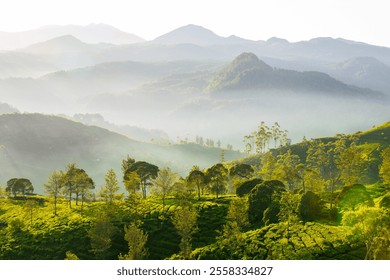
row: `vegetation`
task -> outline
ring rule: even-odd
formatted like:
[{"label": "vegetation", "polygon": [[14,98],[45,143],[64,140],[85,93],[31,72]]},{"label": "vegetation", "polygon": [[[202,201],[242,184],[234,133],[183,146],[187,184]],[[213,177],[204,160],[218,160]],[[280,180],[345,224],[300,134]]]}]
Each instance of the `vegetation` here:
[{"label": "vegetation", "polygon": [[[367,132],[307,141],[294,145],[284,145],[270,149],[267,143],[257,150],[256,161],[252,156],[236,162],[221,162],[203,170],[195,165],[184,178],[167,167],[160,167],[145,161],[137,161],[129,156],[122,161],[122,178],[127,194],[121,193],[121,185],[114,170],[110,169],[106,172],[105,183],[95,195],[95,183],[87,172],[75,163],[70,163],[62,170],[57,170],[49,174],[44,187],[46,195],[36,195],[28,178],[11,178],[0,192],[0,259],[353,259],[390,259],[390,197],[388,177],[389,141],[377,141],[381,137],[370,138],[369,134],[388,138],[390,123]],[[275,146],[279,138],[276,133],[272,138]]]}]

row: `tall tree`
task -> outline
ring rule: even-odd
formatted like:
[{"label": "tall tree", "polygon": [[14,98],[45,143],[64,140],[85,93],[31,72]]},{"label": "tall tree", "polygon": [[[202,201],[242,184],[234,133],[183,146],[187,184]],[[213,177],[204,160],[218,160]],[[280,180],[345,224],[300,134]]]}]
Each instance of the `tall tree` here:
[{"label": "tall tree", "polygon": [[338,155],[336,160],[336,164],[340,171],[341,171],[340,178],[344,185],[351,185],[355,184],[362,183],[362,179],[367,162],[367,155],[363,153],[363,151],[357,147],[356,143],[352,142],[349,147],[342,150]]},{"label": "tall tree", "polygon": [[118,197],[116,194],[119,190],[120,189],[115,171],[113,169],[109,169],[106,174],[105,177],[105,184],[101,189],[99,193],[99,195],[109,204],[107,205],[112,205]]},{"label": "tall tree", "polygon": [[48,179],[47,183],[44,184],[45,191],[49,196],[53,198],[54,206],[54,214],[56,217],[57,213],[57,201],[61,193],[64,186],[64,176],[65,176],[64,172],[60,171],[53,171],[50,175]]},{"label": "tall tree", "polygon": [[336,160],[340,153],[342,153],[345,148],[345,138],[341,137],[336,141],[332,143],[326,144],[321,141],[310,141],[306,159],[306,164],[310,169],[314,171],[318,171],[318,180],[324,180],[326,190],[330,192],[329,201],[330,205],[330,209],[333,209],[334,201],[334,192],[341,182],[340,177],[341,173],[336,164]]},{"label": "tall tree", "polygon": [[277,157],[277,168],[275,171],[275,176],[285,183],[291,191],[292,190],[298,187],[298,182],[300,179],[299,168],[300,160],[299,156],[292,154],[291,150],[288,150],[286,153],[282,154]]},{"label": "tall tree", "polygon": [[152,193],[156,195],[162,199],[162,200],[163,212],[165,208],[165,200],[168,195],[172,193],[174,184],[177,180],[177,174],[171,171],[170,168],[166,167],[158,171],[157,177],[151,181],[152,189]]},{"label": "tall tree", "polygon": [[110,248],[112,243],[112,238],[114,231],[114,227],[111,222],[107,214],[102,212],[99,212],[91,228],[88,232],[88,236],[90,237],[92,250],[91,250],[95,255],[97,259],[106,259],[109,253]]},{"label": "tall tree", "polygon": [[198,229],[196,225],[197,223],[197,214],[195,210],[190,206],[185,206],[187,207],[182,207],[176,210],[173,215],[172,222],[178,233],[181,237],[180,246],[182,257],[185,259],[190,259],[190,255],[192,248],[191,242],[192,236]]},{"label": "tall tree", "polygon": [[261,167],[259,171],[259,174],[263,180],[274,180],[278,179],[276,175],[277,165],[277,160],[270,151],[269,153],[264,154],[261,159]]},{"label": "tall tree", "polygon": [[287,192],[282,193],[280,201],[280,211],[278,215],[281,222],[285,222],[287,225],[287,237],[289,237],[289,233],[290,225],[297,222],[299,220],[300,212],[300,208],[301,194],[297,193],[294,193],[290,191],[285,191]]},{"label": "tall tree", "polygon": [[26,215],[29,219],[30,223],[30,227],[32,225],[34,209],[38,208],[36,207],[38,206],[36,201],[34,200],[29,199],[27,200],[26,200],[23,206],[24,210],[26,211]]},{"label": "tall tree", "polygon": [[127,159],[122,160],[122,164],[121,167],[123,175],[125,175],[126,171],[129,169],[131,165],[135,163],[135,159],[131,158],[128,154],[126,158]]},{"label": "tall tree", "polygon": [[220,163],[218,163],[206,170],[206,175],[210,190],[210,191],[216,195],[217,199],[221,193],[222,194],[226,192],[227,178],[228,171],[224,166],[224,165]]},{"label": "tall tree", "polygon": [[281,133],[280,126],[278,122],[275,122],[273,126],[271,128],[271,137],[274,141],[274,148],[278,147],[277,146],[277,142],[281,137]]},{"label": "tall tree", "polygon": [[64,192],[68,196],[69,200],[69,205],[71,209],[72,196],[75,195],[76,205],[78,205],[79,198],[81,197],[82,203],[82,208],[84,200],[90,192],[95,186],[93,181],[83,169],[78,168],[75,163],[71,163],[66,166],[66,171],[64,177],[64,187],[65,185]]},{"label": "tall tree", "polygon": [[203,195],[203,187],[205,183],[205,174],[201,171],[200,171],[198,166],[193,166],[193,167],[189,174],[187,178],[187,180],[190,184],[194,184],[196,187],[198,200],[200,200],[201,196],[202,193]]},{"label": "tall tree", "polygon": [[124,227],[125,232],[125,236],[124,238],[128,243],[129,250],[128,253],[123,256],[121,255],[120,254],[119,259],[126,260],[140,260],[144,259],[147,255],[146,242],[147,244],[148,235],[141,229],[139,227],[136,223],[133,223],[129,225]]},{"label": "tall tree", "polygon": [[142,161],[138,161],[132,164],[131,164],[124,174],[124,181],[128,180],[129,175],[133,172],[137,173],[139,177],[140,181],[140,186],[142,191],[142,195],[145,200],[147,193],[147,187],[151,184],[151,180],[157,177],[157,176],[159,169],[158,167],[152,164]]}]

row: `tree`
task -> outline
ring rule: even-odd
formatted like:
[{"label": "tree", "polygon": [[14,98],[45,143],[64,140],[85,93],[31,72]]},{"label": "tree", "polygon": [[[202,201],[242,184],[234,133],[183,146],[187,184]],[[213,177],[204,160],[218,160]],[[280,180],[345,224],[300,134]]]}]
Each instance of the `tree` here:
[{"label": "tree", "polygon": [[241,164],[240,163],[233,165],[229,170],[229,175],[232,177],[236,176],[242,178],[246,179],[250,179],[251,176],[254,172],[254,170],[252,166],[248,164]]},{"label": "tree", "polygon": [[114,227],[111,223],[107,214],[102,212],[99,212],[91,228],[88,232],[88,236],[90,237],[92,250],[91,250],[95,255],[97,259],[104,259],[108,256],[109,252],[108,252],[112,242],[112,236],[114,232]]},{"label": "tree", "polygon": [[24,196],[28,194],[32,194],[34,190],[34,188],[30,180],[25,178],[13,178],[7,181],[6,193],[7,191],[10,195],[12,193],[14,196],[15,198],[17,194],[21,194]]},{"label": "tree", "polygon": [[366,251],[365,259],[390,259],[390,216],[389,212],[382,208],[362,206],[354,211],[348,211],[343,214],[342,225],[351,226],[354,236],[358,237],[365,243]]},{"label": "tree", "polygon": [[365,186],[363,185],[355,184],[357,185],[348,186],[344,187],[337,198],[338,206],[341,212],[343,212],[349,210],[354,210],[362,206],[374,206],[374,202],[372,198],[370,196]]},{"label": "tree", "polygon": [[157,177],[151,181],[152,189],[152,193],[156,195],[162,199],[162,204],[164,210],[165,208],[165,200],[168,195],[172,192],[173,188],[174,185],[177,180],[177,174],[171,171],[170,168],[166,167],[166,168],[161,169],[158,173]]},{"label": "tree", "polygon": [[318,171],[319,177],[316,178],[319,180],[324,180],[325,184],[326,190],[330,192],[330,198],[329,202],[331,211],[333,209],[334,201],[334,192],[340,183],[341,173],[339,169],[336,164],[336,161],[340,154],[344,151],[345,147],[345,138],[341,136],[337,141],[326,144],[320,141],[310,141],[306,159],[306,164],[310,169],[314,171]]},{"label": "tree", "polygon": [[384,185],[390,190],[390,147],[387,147],[387,148],[383,150],[381,154],[382,160],[382,162],[380,166],[379,173],[381,179]]},{"label": "tree", "polygon": [[361,149],[358,148],[355,142],[352,142],[349,147],[342,150],[338,155],[336,160],[336,164],[340,171],[341,171],[340,178],[344,185],[351,185],[361,183],[362,178],[367,162],[367,156],[363,153]]},{"label": "tree", "polygon": [[240,231],[247,227],[249,225],[248,214],[248,207],[247,198],[245,197],[238,197],[233,199],[232,199],[229,206],[227,217],[228,221],[231,222],[236,223],[238,228]]},{"label": "tree", "polygon": [[62,190],[64,186],[64,178],[65,174],[61,171],[53,171],[50,175],[48,179],[47,183],[44,184],[45,191],[49,196],[53,198],[54,202],[54,214],[56,217],[57,213],[57,202],[58,198],[61,194]]},{"label": "tree", "polygon": [[274,141],[274,146],[276,149],[277,145],[277,141],[281,138],[281,134],[280,125],[279,126],[278,122],[275,122],[273,126],[271,128],[271,136]]},{"label": "tree", "polygon": [[138,191],[141,189],[141,179],[137,172],[134,171],[126,173],[126,176],[123,181],[124,181],[124,183],[125,187],[129,194],[129,196],[133,195]]},{"label": "tree", "polygon": [[172,220],[174,226],[178,233],[181,237],[180,245],[179,246],[181,250],[181,254],[184,259],[190,259],[190,254],[192,249],[191,243],[192,235],[198,230],[196,225],[197,221],[197,213],[193,208],[189,206],[185,206],[180,208],[175,211]]},{"label": "tree", "polygon": [[133,173],[134,172],[139,176],[141,191],[142,189],[142,196],[145,200],[147,193],[147,188],[150,184],[150,181],[155,178],[156,178],[158,173],[159,169],[158,167],[152,164],[142,161],[137,161],[129,166],[129,168],[125,171],[124,176],[124,181],[127,181],[129,178],[129,174]]},{"label": "tree", "polygon": [[203,188],[205,181],[205,174],[201,171],[200,171],[198,166],[193,166],[193,167],[189,174],[187,178],[187,180],[190,184],[194,184],[196,186],[198,199],[199,201],[201,197],[201,194],[203,194]]},{"label": "tree", "polygon": [[290,224],[295,223],[299,220],[299,209],[301,198],[301,194],[297,193],[294,193],[290,191],[286,191],[281,195],[280,204],[280,211],[278,215],[279,219],[281,222],[285,222],[287,225],[287,237],[289,236],[289,232]]},{"label": "tree", "polygon": [[75,182],[74,180],[75,185],[76,205],[78,205],[79,196],[81,199],[81,210],[82,212],[84,202],[87,198],[91,196],[91,190],[95,188],[95,185],[93,181],[83,169],[78,169],[75,178],[74,176]]},{"label": "tree", "polygon": [[282,154],[277,157],[277,162],[276,166],[275,175],[278,179],[282,181],[288,186],[289,190],[293,190],[293,189],[297,188],[298,182],[300,178],[299,169],[300,160],[299,156],[295,155],[291,153],[291,150],[288,150],[286,153]]},{"label": "tree", "polygon": [[119,191],[120,187],[119,187],[115,171],[113,169],[109,169],[106,174],[105,177],[105,184],[101,189],[99,193],[99,195],[109,204],[107,205],[111,205],[115,202],[114,201],[119,197],[115,194]]},{"label": "tree", "polygon": [[183,178],[180,178],[174,183],[173,188],[173,193],[176,199],[178,200],[177,205],[182,206],[186,206],[191,205],[191,201],[194,197],[194,188],[193,183],[191,183],[187,180]]},{"label": "tree", "polygon": [[125,175],[126,172],[130,167],[132,165],[135,163],[135,159],[131,158],[128,154],[126,158],[127,159],[122,160],[122,165],[121,167],[123,175]]},{"label": "tree", "polygon": [[246,198],[238,198],[231,200],[227,216],[227,223],[223,226],[222,235],[218,238],[230,252],[230,259],[233,259],[234,254],[237,250],[242,244],[243,238],[242,234],[243,229],[249,225],[248,216],[248,206]]},{"label": "tree", "polygon": [[277,176],[276,172],[277,168],[277,161],[276,159],[271,152],[269,152],[262,156],[261,167],[259,173],[259,174],[263,180],[274,180],[278,179]]},{"label": "tree", "polygon": [[255,179],[248,180],[239,185],[236,189],[236,192],[237,196],[241,197],[246,195],[250,193],[252,189],[263,182],[263,180],[258,178],[253,178]]},{"label": "tree", "polygon": [[286,189],[283,183],[277,180],[273,180],[269,181],[265,181],[262,183],[257,185],[253,188],[248,197],[248,208],[249,220],[251,224],[259,224],[262,222],[264,213],[268,207],[272,207],[272,204],[279,201],[281,195]]},{"label": "tree", "polygon": [[148,239],[148,235],[141,229],[139,227],[136,223],[133,223],[129,225],[124,227],[125,234],[124,238],[128,243],[129,250],[128,253],[123,256],[121,255],[120,254],[119,259],[124,260],[141,260],[146,258],[147,254],[146,244]]},{"label": "tree", "polygon": [[269,145],[269,141],[271,138],[272,133],[271,132],[269,128],[265,123],[263,120],[258,127],[259,128],[255,131],[251,132],[251,134],[246,136],[244,136],[244,142],[246,146],[246,150],[249,154],[250,152],[254,151],[259,154],[260,154],[266,151],[266,147],[270,146]]},{"label": "tree", "polygon": [[32,225],[33,215],[34,210],[37,206],[37,202],[34,200],[33,200],[30,199],[25,202],[23,207],[26,212],[26,214],[28,217],[30,221],[30,226]]},{"label": "tree", "polygon": [[216,195],[216,199],[221,194],[226,192],[226,186],[227,174],[228,170],[225,168],[223,164],[219,163],[218,163],[206,170],[206,174],[207,180],[209,184],[210,191]]},{"label": "tree", "polygon": [[308,191],[302,195],[299,207],[300,218],[301,216],[302,220],[306,222],[311,221],[315,221],[321,218],[322,216],[323,207],[323,203],[319,195],[311,191]]}]

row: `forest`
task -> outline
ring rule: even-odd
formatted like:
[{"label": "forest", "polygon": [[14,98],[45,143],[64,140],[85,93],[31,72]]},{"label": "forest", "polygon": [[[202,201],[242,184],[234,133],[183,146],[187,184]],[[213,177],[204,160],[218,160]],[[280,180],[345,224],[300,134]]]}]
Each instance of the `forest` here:
[{"label": "forest", "polygon": [[333,137],[310,139],[304,138],[300,143],[292,145],[288,138],[288,132],[275,123],[271,127],[262,121],[256,130],[243,138],[247,156],[237,160],[227,161],[222,149],[219,162],[205,169],[195,165],[185,176],[181,176],[170,168],[135,159],[129,154],[121,161],[122,173],[118,175],[112,168],[106,171],[104,185],[98,186],[86,171],[76,163],[69,163],[61,170],[54,170],[47,176],[43,194],[35,194],[33,185],[28,178],[8,178],[6,186],[0,188],[0,259],[20,260],[73,259],[105,260],[126,259],[236,259],[302,260],[317,259],[390,259],[390,121],[369,130],[348,135],[340,134]]}]

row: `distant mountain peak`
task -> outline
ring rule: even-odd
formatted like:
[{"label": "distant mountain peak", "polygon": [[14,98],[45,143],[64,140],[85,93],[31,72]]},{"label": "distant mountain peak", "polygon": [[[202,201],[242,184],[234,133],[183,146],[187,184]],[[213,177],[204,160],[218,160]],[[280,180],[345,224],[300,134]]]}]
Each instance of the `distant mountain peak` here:
[{"label": "distant mountain peak", "polygon": [[156,43],[169,45],[186,44],[192,44],[202,46],[219,45],[230,44],[240,44],[252,42],[252,41],[241,38],[234,35],[227,37],[223,37],[216,34],[212,31],[204,27],[197,25],[193,24],[189,24],[178,28],[157,38],[152,42]]},{"label": "distant mountain peak", "polygon": [[255,54],[248,52],[244,52],[238,56],[229,64],[220,71],[209,84],[207,91],[212,91],[224,89],[246,88],[250,88],[253,83],[253,77],[255,77],[261,73],[264,74],[272,72],[273,68],[264,62],[259,59]]},{"label": "distant mountain peak", "polygon": [[271,67],[267,64],[258,58],[255,54],[248,52],[244,52],[238,56],[231,62],[230,67],[236,71],[241,71],[255,68],[260,70],[267,71],[272,71],[272,67]]},{"label": "distant mountain peak", "polygon": [[69,52],[78,51],[84,49],[89,45],[81,41],[75,37],[71,35],[63,35],[46,41],[34,44],[24,49],[28,52],[35,53],[48,53]]}]

